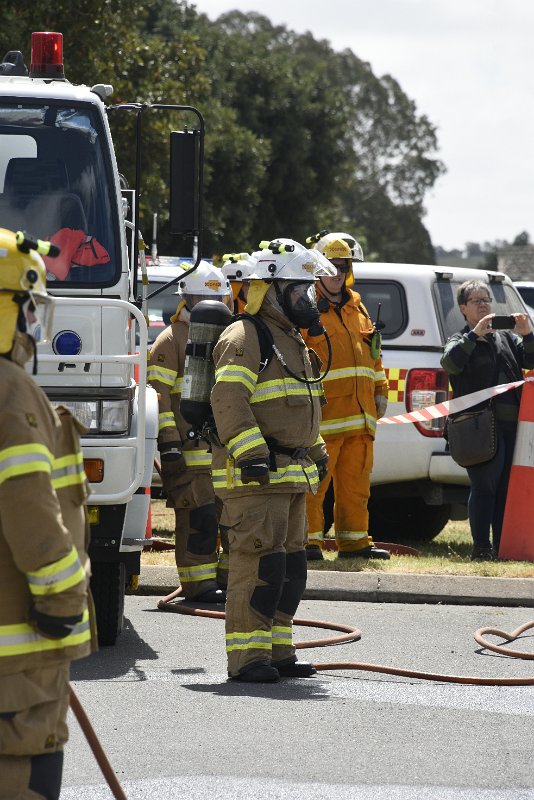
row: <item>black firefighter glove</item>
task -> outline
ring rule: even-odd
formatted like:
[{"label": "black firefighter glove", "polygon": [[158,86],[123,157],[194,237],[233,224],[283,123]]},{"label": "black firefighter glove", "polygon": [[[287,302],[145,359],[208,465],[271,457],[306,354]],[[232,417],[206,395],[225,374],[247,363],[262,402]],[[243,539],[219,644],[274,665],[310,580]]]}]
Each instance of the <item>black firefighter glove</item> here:
[{"label": "black firefighter glove", "polygon": [[254,482],[264,486],[269,484],[269,465],[267,460],[263,457],[259,457],[257,458],[238,461],[237,464],[241,471],[241,482],[244,484],[248,484]]},{"label": "black firefighter glove", "polygon": [[30,611],[30,622],[43,637],[53,639],[60,639],[68,636],[73,633],[75,627],[83,618],[82,614],[75,615],[68,617],[62,617],[49,615],[39,611],[33,607]]},{"label": "black firefighter glove", "polygon": [[160,449],[162,473],[162,479],[167,476],[169,477],[178,475],[186,470],[186,463],[182,452],[180,443],[172,443],[161,445]]},{"label": "black firefighter glove", "polygon": [[328,473],[328,454],[315,463],[318,471],[319,481],[322,482]]}]

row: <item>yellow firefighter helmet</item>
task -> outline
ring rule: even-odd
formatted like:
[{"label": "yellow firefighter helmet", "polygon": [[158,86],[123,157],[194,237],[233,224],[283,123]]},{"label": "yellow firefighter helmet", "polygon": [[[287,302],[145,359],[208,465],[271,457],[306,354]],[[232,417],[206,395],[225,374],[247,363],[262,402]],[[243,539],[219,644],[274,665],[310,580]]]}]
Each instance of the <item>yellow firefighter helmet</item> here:
[{"label": "yellow firefighter helmet", "polygon": [[11,350],[16,330],[33,335],[36,340],[43,340],[50,337],[53,312],[53,301],[46,289],[46,269],[38,249],[47,250],[46,243],[32,239],[21,232],[16,233],[0,227],[0,355]]}]

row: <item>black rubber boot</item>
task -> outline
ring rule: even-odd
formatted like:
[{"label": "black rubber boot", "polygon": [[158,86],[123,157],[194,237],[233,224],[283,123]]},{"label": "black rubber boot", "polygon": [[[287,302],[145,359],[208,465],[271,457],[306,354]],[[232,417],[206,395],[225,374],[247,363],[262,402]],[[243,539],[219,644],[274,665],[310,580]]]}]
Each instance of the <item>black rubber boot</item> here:
[{"label": "black rubber boot", "polygon": [[242,682],[259,683],[265,682],[269,683],[278,681],[280,677],[279,671],[270,664],[262,663],[256,663],[242,669],[237,676],[230,676],[230,679]]},{"label": "black rubber boot", "polygon": [[377,547],[373,545],[363,549],[355,551],[340,551],[338,554],[338,558],[346,559],[353,558],[378,559],[387,560],[391,558],[389,551]]},{"label": "black rubber boot", "polygon": [[474,546],[471,556],[471,560],[479,562],[489,561],[493,561],[497,560],[496,553],[492,547],[484,547]]},{"label": "black rubber boot", "polygon": [[198,595],[193,598],[190,598],[189,602],[197,602],[209,604],[218,604],[216,603],[224,604],[226,601],[226,591],[219,589],[210,589]]},{"label": "black rubber boot", "polygon": [[310,662],[300,662],[294,658],[290,658],[285,660],[277,662],[273,662],[272,666],[276,668],[281,678],[282,677],[287,677],[306,678],[315,675],[317,671],[315,667]]},{"label": "black rubber boot", "polygon": [[307,561],[315,561],[324,560],[323,553],[321,549],[318,545],[311,545],[306,548],[306,555]]}]

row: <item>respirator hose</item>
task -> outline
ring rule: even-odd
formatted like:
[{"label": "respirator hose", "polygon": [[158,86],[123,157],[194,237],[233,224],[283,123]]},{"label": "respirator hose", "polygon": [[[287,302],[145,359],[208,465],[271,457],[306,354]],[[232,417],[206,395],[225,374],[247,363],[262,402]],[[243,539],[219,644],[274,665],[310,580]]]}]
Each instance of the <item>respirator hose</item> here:
[{"label": "respirator hose", "polygon": [[323,335],[326,340],[328,351],[328,358],[326,367],[322,375],[314,379],[301,378],[293,372],[288,367],[282,354],[274,344],[272,346],[275,355],[285,371],[298,382],[308,384],[316,384],[322,382],[328,373],[330,369],[332,361],[332,349],[330,339],[324,327],[320,326],[316,326],[312,335]]}]

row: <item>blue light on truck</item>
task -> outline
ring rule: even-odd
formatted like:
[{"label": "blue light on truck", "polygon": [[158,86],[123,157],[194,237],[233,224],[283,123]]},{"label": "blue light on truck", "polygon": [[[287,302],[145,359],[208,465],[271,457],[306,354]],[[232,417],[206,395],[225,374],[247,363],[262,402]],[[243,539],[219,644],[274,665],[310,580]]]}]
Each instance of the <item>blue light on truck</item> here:
[{"label": "blue light on truck", "polygon": [[81,352],[82,342],[80,336],[75,332],[68,329],[57,334],[53,339],[52,346],[55,353],[59,355],[77,355]]}]

